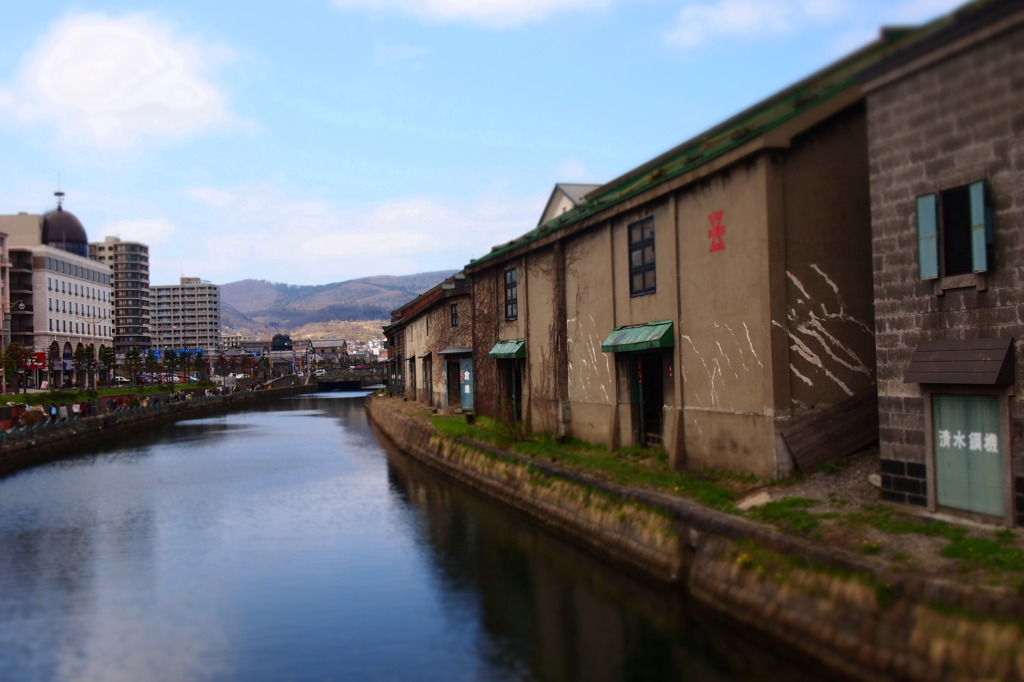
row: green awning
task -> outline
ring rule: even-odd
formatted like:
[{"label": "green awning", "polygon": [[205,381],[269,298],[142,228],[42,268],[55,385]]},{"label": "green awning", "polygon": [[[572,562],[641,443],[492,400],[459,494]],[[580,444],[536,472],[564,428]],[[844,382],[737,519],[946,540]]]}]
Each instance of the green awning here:
[{"label": "green awning", "polygon": [[652,322],[641,325],[626,326],[615,328],[602,343],[601,348],[602,352],[631,352],[666,348],[674,346],[673,322],[669,321]]},{"label": "green awning", "polygon": [[521,359],[525,358],[525,339],[515,339],[511,340],[500,341],[489,351],[488,356],[497,359]]}]

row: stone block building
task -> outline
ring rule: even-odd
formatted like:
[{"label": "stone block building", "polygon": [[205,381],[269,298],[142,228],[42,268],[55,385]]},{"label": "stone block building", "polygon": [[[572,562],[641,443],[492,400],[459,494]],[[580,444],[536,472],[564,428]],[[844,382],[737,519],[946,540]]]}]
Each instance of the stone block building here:
[{"label": "stone block building", "polygon": [[[865,105],[856,74],[897,50],[907,33],[887,32],[877,41],[614,180],[587,192],[576,205],[468,265],[474,308],[473,358],[478,379],[476,401],[479,412],[523,420],[528,429],[575,437],[612,448],[635,445],[664,447],[674,468],[719,468],[770,478],[787,475],[802,461],[811,467],[822,449],[831,457],[873,441],[876,428],[870,210]],[[793,435],[802,422],[822,417],[816,443]],[[859,406],[854,420],[844,418],[851,400]]]},{"label": "stone block building", "polygon": [[913,45],[862,74],[867,101],[882,483],[888,500],[1010,524],[1024,524],[1024,378],[1018,364],[1024,318],[1024,2],[1000,0],[967,5],[924,30]]},{"label": "stone block building", "polygon": [[472,365],[471,339],[472,321],[470,291],[464,274],[459,272],[392,312],[391,324],[384,328],[388,351],[388,388],[392,394],[428,404],[439,409],[449,408],[473,411],[474,372]]}]

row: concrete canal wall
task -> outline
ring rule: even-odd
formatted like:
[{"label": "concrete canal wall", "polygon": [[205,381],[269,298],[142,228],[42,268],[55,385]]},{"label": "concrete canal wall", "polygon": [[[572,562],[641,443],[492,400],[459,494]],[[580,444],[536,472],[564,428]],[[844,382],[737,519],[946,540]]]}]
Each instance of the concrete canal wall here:
[{"label": "concrete canal wall", "polygon": [[379,434],[404,452],[457,481],[510,505],[588,550],[669,587],[683,588],[694,598],[856,679],[904,680],[1024,680],[1024,600],[1001,591],[879,570],[854,554],[784,534],[741,517],[710,510],[681,499],[610,484],[473,441],[440,437],[428,423],[408,415],[399,399],[374,396],[367,401],[368,415]]},{"label": "concrete canal wall", "polygon": [[[276,400],[286,396],[313,391],[315,387],[296,385],[281,388],[247,391],[170,402],[167,395],[160,395],[160,404],[143,407],[127,407],[55,425],[41,424],[33,429],[16,429],[4,434],[0,443],[0,476],[7,476],[20,470],[77,455],[85,447],[122,436],[132,431],[233,409],[247,405]],[[149,394],[150,399],[159,394]]]}]

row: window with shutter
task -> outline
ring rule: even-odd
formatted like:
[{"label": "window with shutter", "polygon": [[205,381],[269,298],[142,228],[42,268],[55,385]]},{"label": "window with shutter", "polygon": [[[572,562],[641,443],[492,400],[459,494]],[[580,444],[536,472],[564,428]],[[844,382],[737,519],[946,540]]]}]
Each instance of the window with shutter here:
[{"label": "window with shutter", "polygon": [[991,212],[987,203],[985,181],[981,181],[968,185],[917,197],[916,205],[918,242],[919,272],[920,279],[932,279],[965,274],[986,272],[989,268],[989,249],[992,245],[993,235]]}]

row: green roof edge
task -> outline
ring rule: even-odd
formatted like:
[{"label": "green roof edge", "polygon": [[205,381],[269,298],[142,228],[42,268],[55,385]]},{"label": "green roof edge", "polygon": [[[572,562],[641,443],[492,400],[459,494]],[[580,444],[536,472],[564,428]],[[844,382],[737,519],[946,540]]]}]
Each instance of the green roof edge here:
[{"label": "green roof edge", "polygon": [[[908,36],[922,33],[947,19],[943,17],[922,28],[884,31],[882,37],[715,126],[603,186],[589,195],[585,202],[503,245],[494,248],[487,254],[471,261],[465,268],[479,266],[538,240],[556,231],[570,226],[720,157],[837,95],[858,83],[858,74],[866,67],[890,55],[894,45],[903,42]],[[759,119],[766,119],[760,125],[749,125]]]}]

